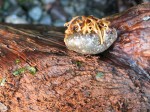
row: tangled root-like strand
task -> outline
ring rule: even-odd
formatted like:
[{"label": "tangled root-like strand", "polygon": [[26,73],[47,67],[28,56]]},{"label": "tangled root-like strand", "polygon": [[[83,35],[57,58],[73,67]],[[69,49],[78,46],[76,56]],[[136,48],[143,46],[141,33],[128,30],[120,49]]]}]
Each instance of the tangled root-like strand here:
[{"label": "tangled root-like strand", "polygon": [[100,38],[100,42],[102,45],[105,40],[104,37],[105,37],[106,31],[107,29],[108,31],[110,22],[105,20],[106,19],[99,19],[95,17],[91,16],[86,17],[84,16],[81,17],[77,16],[78,17],[74,17],[70,22],[65,23],[65,25],[63,25],[68,27],[66,31],[65,32],[66,36],[65,34],[65,37],[69,37],[68,36],[73,34],[76,33],[86,34],[89,33],[89,34],[92,33],[98,34],[98,35]]}]

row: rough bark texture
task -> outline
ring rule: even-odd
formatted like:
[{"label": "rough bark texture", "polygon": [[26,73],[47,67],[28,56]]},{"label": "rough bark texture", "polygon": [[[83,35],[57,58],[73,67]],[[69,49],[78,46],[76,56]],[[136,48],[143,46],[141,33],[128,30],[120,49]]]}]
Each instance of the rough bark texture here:
[{"label": "rough bark texture", "polygon": [[[141,18],[141,13],[147,15],[145,10],[149,10],[149,5],[140,9],[139,6],[128,11],[121,16],[114,17],[111,19],[112,23],[118,30],[120,32],[119,39],[129,38],[131,41],[128,48],[126,44],[120,44],[120,40],[118,40],[110,50],[108,50],[113,61],[117,61],[121,65],[120,67],[113,64],[107,59],[105,59],[98,55],[96,56],[86,56],[67,50],[64,45],[63,40],[63,34],[61,33],[62,29],[52,29],[48,27],[44,27],[36,26],[33,31],[31,27],[8,27],[4,25],[0,25],[0,79],[6,78],[6,82],[4,86],[0,86],[0,111],[17,112],[69,112],[73,111],[86,112],[146,112],[150,111],[150,82],[147,80],[138,78],[139,75],[132,70],[129,68],[125,68],[123,64],[127,65],[131,64],[125,64],[130,55],[137,63],[137,67],[141,66],[148,75],[149,67],[149,55],[139,55],[135,55],[134,50],[130,53],[129,48],[133,48],[130,44],[133,42],[134,46],[138,48],[138,44],[134,43],[133,39],[137,39],[149,48],[150,37],[149,28],[149,20],[140,22],[135,18],[130,18],[134,14],[129,14],[132,10],[136,12],[142,12],[137,14]],[[14,71],[23,68],[30,67],[28,66],[37,68],[37,73],[33,75],[27,71],[17,76],[13,75]],[[140,24],[138,29],[129,25],[136,24]],[[119,25],[128,26],[126,30]],[[145,47],[140,47],[139,50],[145,50]],[[121,55],[115,55],[118,51]],[[138,61],[138,60],[137,56],[143,61]],[[143,29],[141,24],[145,24]],[[139,63],[144,62],[144,66]],[[127,17],[130,20],[126,20]],[[128,24],[124,23],[131,22]],[[143,36],[138,36],[143,34]],[[146,24],[148,27],[145,27]],[[128,53],[128,55],[124,54]]]},{"label": "rough bark texture", "polygon": [[118,31],[119,37],[117,41],[115,43],[113,48],[112,46],[112,50],[109,50],[109,58],[114,61],[115,61],[120,64],[128,65],[129,66],[137,72],[137,73],[142,75],[150,79],[150,36],[150,3],[146,3],[132,8],[118,15],[111,18],[107,17],[109,18],[111,22],[111,26],[116,28]]}]

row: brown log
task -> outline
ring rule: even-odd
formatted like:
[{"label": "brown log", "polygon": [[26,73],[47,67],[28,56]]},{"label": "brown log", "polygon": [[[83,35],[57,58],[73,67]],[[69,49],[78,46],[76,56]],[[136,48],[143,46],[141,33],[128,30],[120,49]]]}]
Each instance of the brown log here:
[{"label": "brown log", "polygon": [[[120,112],[146,112],[150,110],[150,82],[147,80],[139,79],[138,74],[129,68],[125,68],[122,64],[125,64],[124,61],[120,61],[117,63],[122,65],[122,67],[117,66],[104,59],[99,56],[87,56],[83,55],[67,50],[63,42],[64,35],[61,33],[65,29],[59,28],[52,28],[44,26],[14,26],[0,25],[0,79],[7,79],[3,84],[1,80],[0,93],[0,111],[17,112],[56,112],[54,111],[63,112],[77,111],[82,112],[98,112],[100,111],[105,112],[109,111]],[[129,54],[125,56],[131,56],[134,60],[138,62],[137,67],[142,67],[148,74],[148,70],[149,60],[149,54],[147,58],[143,58],[146,56],[141,54],[137,55],[142,59],[144,66],[140,64],[135,54],[135,49],[132,54],[124,48],[128,46],[124,44],[120,44],[120,39],[124,39],[123,36],[128,35],[129,39],[133,39],[132,35],[136,35],[133,37],[140,40],[146,36],[139,38],[139,32],[144,32],[144,34],[149,36],[149,31],[148,33],[149,25],[146,29],[145,24],[143,30],[141,27],[132,31],[133,27],[130,31],[122,28],[119,24],[123,23],[122,25],[124,26],[125,22],[122,21],[119,23],[119,20],[124,20],[127,24],[126,18],[123,17],[124,13],[122,16],[111,17],[114,19],[109,18],[120,33],[118,40],[108,51],[113,61],[117,61],[123,59],[126,61],[124,54]],[[149,10],[149,7],[145,7],[140,9],[138,5],[138,7],[131,9],[144,14],[149,12],[144,10]],[[33,67],[37,70],[34,75],[29,71],[24,68]],[[21,69],[25,71],[21,71],[20,74],[13,74]],[[118,51],[120,53],[122,50],[123,52],[121,57],[119,54],[115,55]],[[147,42],[143,42],[140,44],[149,45]],[[122,45],[124,49],[118,49]],[[135,42],[133,41],[128,43],[131,47],[130,43]],[[149,38],[145,39],[149,42]],[[130,10],[125,13],[129,12],[133,12]],[[131,18],[128,18],[129,15],[126,17],[131,20]],[[139,23],[140,25],[145,21]],[[150,21],[146,21],[148,23]],[[139,15],[140,13],[136,14]]]},{"label": "brown log", "polygon": [[108,57],[113,61],[119,64],[124,65],[122,64],[129,66],[139,74],[142,76],[145,76],[150,79],[150,3],[143,3],[143,4],[133,7],[122,13],[112,17],[108,17],[108,18],[111,22],[111,26],[116,28],[118,31],[118,40],[114,43],[114,47],[111,47],[111,50],[108,51]]}]

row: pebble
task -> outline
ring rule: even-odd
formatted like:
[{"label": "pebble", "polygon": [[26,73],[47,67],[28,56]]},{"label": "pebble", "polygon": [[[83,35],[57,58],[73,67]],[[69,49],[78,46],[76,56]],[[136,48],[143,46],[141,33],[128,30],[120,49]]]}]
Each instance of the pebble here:
[{"label": "pebble", "polygon": [[[22,0],[24,2],[28,3],[29,2],[30,4],[34,4],[34,5],[41,5],[41,3],[40,0]],[[29,1],[27,2],[27,1]]]},{"label": "pebble", "polygon": [[25,15],[25,11],[20,7],[15,8],[13,11],[12,9],[11,15]]},{"label": "pebble", "polygon": [[77,15],[86,15],[84,13],[86,12],[84,10],[86,6],[84,6],[86,5],[82,3],[81,5],[79,4],[75,4],[75,9],[77,13]]},{"label": "pebble", "polygon": [[56,20],[53,25],[57,27],[64,26],[65,22],[65,21],[60,20]]},{"label": "pebble", "polygon": [[51,4],[55,2],[55,0],[43,0],[41,1],[45,4]]},{"label": "pebble", "polygon": [[[67,21],[71,18],[78,15],[93,15],[100,18],[101,17],[105,16],[105,13],[103,12],[107,12],[106,10],[110,8],[112,8],[115,6],[110,7],[110,4],[117,4],[115,3],[111,2],[116,0],[113,0],[110,2],[103,0],[95,0],[91,1],[83,0],[42,0],[4,0],[3,5],[1,9],[1,16],[0,21],[9,23],[13,23],[17,24],[20,22],[24,24],[25,23],[40,24],[51,25],[55,26],[54,25],[60,26],[61,24],[63,27],[63,23]],[[143,20],[149,20],[149,18],[143,18]],[[145,1],[150,1],[150,0],[142,0]],[[46,15],[44,14],[46,11]]]},{"label": "pebble", "polygon": [[30,9],[28,13],[31,18],[35,21],[37,21],[41,18],[42,14],[42,10],[40,6],[36,6],[34,7],[31,9]]},{"label": "pebble", "polygon": [[[11,6],[11,3],[7,1],[6,1],[4,2],[3,3],[3,9],[6,10]],[[7,12],[3,11],[5,12],[3,13],[9,13]],[[2,8],[2,7],[1,6],[1,8]]]},{"label": "pebble", "polygon": [[8,110],[7,106],[6,106],[2,103],[0,101],[0,112],[6,112]]},{"label": "pebble", "polygon": [[17,5],[17,1],[15,0],[9,0],[10,3],[15,6]]},{"label": "pebble", "polygon": [[74,13],[74,8],[71,6],[68,6],[64,7],[65,12],[70,15],[73,15]]},{"label": "pebble", "polygon": [[143,0],[143,2],[150,2],[150,0]]},{"label": "pebble", "polygon": [[68,6],[70,2],[69,0],[60,0],[60,3],[64,6]]},{"label": "pebble", "polygon": [[51,13],[52,17],[57,19],[58,20],[66,21],[66,17],[65,16],[59,9],[55,8],[54,7],[51,11]]},{"label": "pebble", "polygon": [[47,25],[51,25],[52,23],[51,16],[46,14],[41,18],[40,23],[40,24]]},{"label": "pebble", "polygon": [[19,24],[27,24],[28,22],[24,19],[26,18],[20,17],[19,17],[16,15],[10,15],[6,17],[5,20],[6,23]]}]

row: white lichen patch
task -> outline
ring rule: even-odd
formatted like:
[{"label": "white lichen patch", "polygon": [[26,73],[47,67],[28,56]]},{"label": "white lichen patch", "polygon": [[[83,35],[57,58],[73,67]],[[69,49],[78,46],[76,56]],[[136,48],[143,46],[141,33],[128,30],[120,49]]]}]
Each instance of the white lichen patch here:
[{"label": "white lichen patch", "polygon": [[4,104],[0,102],[0,112],[6,112],[8,109]]},{"label": "white lichen patch", "polygon": [[142,20],[146,21],[149,20],[150,20],[150,16],[145,16],[145,18],[144,16]]}]

